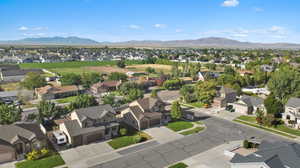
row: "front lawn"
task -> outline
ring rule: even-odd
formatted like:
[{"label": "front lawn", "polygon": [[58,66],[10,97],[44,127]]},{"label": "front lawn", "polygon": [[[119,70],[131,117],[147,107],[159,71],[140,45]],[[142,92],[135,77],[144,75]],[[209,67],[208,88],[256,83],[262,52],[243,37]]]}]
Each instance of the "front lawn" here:
[{"label": "front lawn", "polygon": [[201,102],[192,102],[194,103],[190,103],[188,104],[194,107],[201,108],[205,105]]},{"label": "front lawn", "polygon": [[[117,149],[128,146],[138,143],[143,142],[148,140],[152,138],[152,137],[147,134],[143,132],[139,132],[132,134],[128,135],[115,138],[108,142],[108,143],[113,149]],[[141,140],[138,142],[136,140],[136,136],[137,136],[139,135],[141,136]]]},{"label": "front lawn", "polygon": [[176,132],[183,130],[188,129],[193,127],[193,123],[192,122],[184,121],[176,121],[168,123],[166,127]]},{"label": "front lawn", "polygon": [[168,167],[169,168],[185,168],[189,167],[185,164],[181,162],[179,163],[178,163]]},{"label": "front lawn", "polygon": [[252,116],[248,116],[242,115],[244,116],[240,116],[236,119],[239,119],[244,121],[253,122],[251,123],[256,123],[256,117]]},{"label": "front lawn", "polygon": [[204,127],[196,127],[196,128],[186,131],[179,133],[183,135],[188,135],[198,133],[203,130],[204,130]]},{"label": "front lawn", "polygon": [[286,134],[282,132],[277,131],[273,129],[268,128],[263,126],[257,125],[259,124],[251,123],[247,122],[235,119],[234,121],[233,119],[233,121],[241,123],[247,125],[261,129],[267,131],[280,135],[285,136],[291,138],[297,138],[288,134]]},{"label": "front lawn", "polygon": [[60,104],[65,103],[69,103],[75,101],[75,100],[77,96],[71,96],[69,97],[64,98],[60,99],[57,99],[56,102],[58,103],[62,103]]},{"label": "front lawn", "polygon": [[16,168],[52,168],[66,164],[59,154],[56,154],[39,160],[28,160],[16,163]]},{"label": "front lawn", "polygon": [[[300,136],[300,130],[295,130],[297,129],[290,128],[283,124],[279,124],[281,125],[277,125],[276,127],[270,127],[270,128],[280,131],[291,134],[296,136]],[[243,121],[245,121],[250,122],[254,124],[257,124],[256,119],[256,117],[250,116],[241,116],[237,118],[235,118]],[[269,127],[263,126],[267,128]]]}]

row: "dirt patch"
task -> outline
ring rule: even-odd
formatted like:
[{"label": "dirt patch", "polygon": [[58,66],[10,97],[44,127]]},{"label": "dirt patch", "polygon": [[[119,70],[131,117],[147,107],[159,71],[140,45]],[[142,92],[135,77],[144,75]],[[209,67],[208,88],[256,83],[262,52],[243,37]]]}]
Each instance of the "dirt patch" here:
[{"label": "dirt patch", "polygon": [[102,73],[107,73],[118,72],[125,73],[129,71],[129,70],[116,67],[106,66],[97,66],[93,67],[94,66],[90,67],[85,67],[85,69],[94,71]]},{"label": "dirt patch", "polygon": [[173,66],[168,65],[154,64],[142,64],[138,65],[134,65],[125,67],[130,70],[142,71],[146,71],[144,70],[149,67],[153,68],[157,70],[170,71],[171,71],[172,67]]}]

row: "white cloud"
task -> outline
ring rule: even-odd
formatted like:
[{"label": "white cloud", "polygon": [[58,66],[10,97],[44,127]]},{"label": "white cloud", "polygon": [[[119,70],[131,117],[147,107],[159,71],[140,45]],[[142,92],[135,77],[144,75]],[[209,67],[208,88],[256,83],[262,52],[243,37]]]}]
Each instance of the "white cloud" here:
[{"label": "white cloud", "polygon": [[28,29],[28,27],[22,26],[17,29],[23,31],[29,30]]},{"label": "white cloud", "polygon": [[130,29],[141,29],[141,26],[132,24],[128,26]]},{"label": "white cloud", "polygon": [[39,37],[47,35],[44,33],[25,33],[22,35],[30,37]]},{"label": "white cloud", "polygon": [[162,28],[160,29],[165,28],[168,26],[165,24],[154,24],[153,26],[156,28]]},{"label": "white cloud", "polygon": [[285,28],[280,26],[275,26],[277,25],[273,26],[269,29],[269,32],[274,33],[281,34],[285,34],[286,32]]},{"label": "white cloud", "polygon": [[35,31],[44,30],[48,30],[48,27],[36,27],[32,28],[32,30],[37,30]]},{"label": "white cloud", "polygon": [[239,5],[239,0],[225,0],[222,4],[223,7],[235,7]]}]

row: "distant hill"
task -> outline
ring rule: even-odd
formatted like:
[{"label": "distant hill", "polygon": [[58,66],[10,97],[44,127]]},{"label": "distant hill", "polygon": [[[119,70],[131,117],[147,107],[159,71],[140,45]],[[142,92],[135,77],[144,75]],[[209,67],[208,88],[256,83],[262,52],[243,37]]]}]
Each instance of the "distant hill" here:
[{"label": "distant hill", "polygon": [[34,45],[97,45],[99,44],[97,41],[85,38],[81,38],[72,36],[70,37],[49,37],[31,38],[27,38],[19,40],[9,41],[4,41],[0,42],[0,44],[15,44]]},{"label": "distant hill", "polygon": [[97,41],[85,38],[73,37],[43,37],[39,38],[27,38],[19,40],[11,41],[0,41],[0,44],[19,45],[84,45],[91,46],[93,45],[117,47],[158,47],[162,48],[175,47],[202,47],[231,48],[264,48],[269,49],[267,48],[276,49],[300,49],[300,44],[286,43],[261,43],[243,42],[235,40],[224,38],[215,37],[203,38],[192,40],[184,40],[162,41],[136,41],[114,42],[97,42]]}]

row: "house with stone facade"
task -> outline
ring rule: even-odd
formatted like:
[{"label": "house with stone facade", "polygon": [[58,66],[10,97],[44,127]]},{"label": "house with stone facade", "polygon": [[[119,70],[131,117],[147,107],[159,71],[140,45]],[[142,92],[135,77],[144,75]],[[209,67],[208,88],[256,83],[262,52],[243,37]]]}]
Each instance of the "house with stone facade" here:
[{"label": "house with stone facade", "polygon": [[115,110],[109,105],[100,105],[98,106],[94,106],[86,108],[77,109],[70,113],[69,119],[59,124],[59,130],[63,131],[66,135],[68,139],[68,143],[73,146],[77,146],[91,143],[97,141],[109,139],[113,137],[118,135],[119,127],[119,123],[117,122]]},{"label": "house with stone facade", "polygon": [[264,105],[264,99],[260,98],[261,97],[251,96],[243,95],[239,100],[233,103],[230,103],[235,111],[236,112],[240,113],[244,115],[255,115],[255,114],[258,108],[259,109],[263,111],[266,111]]}]

